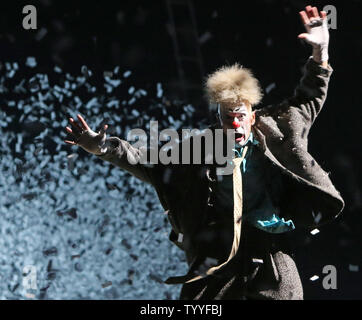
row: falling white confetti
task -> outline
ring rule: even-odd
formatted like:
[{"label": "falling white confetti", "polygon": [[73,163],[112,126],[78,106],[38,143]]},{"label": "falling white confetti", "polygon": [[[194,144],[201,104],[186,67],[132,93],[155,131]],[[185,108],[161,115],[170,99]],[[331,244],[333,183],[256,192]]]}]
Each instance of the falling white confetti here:
[{"label": "falling white confetti", "polygon": [[199,40],[200,44],[204,44],[205,43],[212,38],[212,34],[208,31],[206,32],[199,37]]},{"label": "falling white confetti", "polygon": [[[79,70],[82,76],[69,74],[56,67],[47,74],[35,74],[37,65],[34,57],[27,62],[33,74],[25,79],[18,79],[24,65],[17,65],[12,62],[5,65],[6,70],[0,78],[0,92],[22,94],[5,102],[14,111],[20,111],[21,117],[3,114],[1,109],[0,143],[2,152],[0,159],[0,179],[6,181],[6,188],[0,188],[0,231],[7,236],[0,238],[0,257],[7,257],[7,262],[1,270],[5,280],[0,282],[0,299],[24,298],[26,293],[15,277],[25,262],[35,265],[38,271],[38,287],[43,288],[50,284],[44,298],[57,299],[81,298],[92,299],[103,298],[112,291],[116,298],[135,299],[154,297],[158,299],[164,299],[163,285],[152,284],[140,270],[156,269],[158,273],[182,274],[188,270],[182,251],[164,238],[164,232],[170,231],[164,227],[164,216],[159,214],[162,209],[154,189],[136,178],[130,179],[129,175],[118,168],[87,154],[78,147],[65,144],[66,134],[63,129],[70,125],[67,116],[75,117],[78,112],[85,116],[89,124],[95,128],[98,124],[95,119],[102,115],[117,136],[134,126],[139,119],[146,121],[160,116],[159,122],[168,120],[168,109],[164,108],[165,115],[161,117],[162,103],[141,112],[135,117],[134,109],[126,107],[127,102],[106,93],[101,84],[96,86],[88,83],[90,70]],[[185,111],[171,114],[175,126],[185,122],[190,125],[193,107],[189,105]],[[42,254],[44,248],[56,247],[58,254],[47,271],[49,261]],[[141,229],[160,229],[144,244]],[[121,242],[123,238],[131,239],[132,252],[122,249]],[[128,279],[128,271],[133,268],[133,282],[121,286],[119,279]],[[136,103],[139,98],[147,95],[147,91],[139,89],[132,92]],[[24,128],[23,132],[4,131],[5,124]],[[104,79],[110,90],[118,83],[110,79]],[[172,298],[178,298],[178,288],[168,290]],[[102,291],[101,283],[112,282],[112,287]],[[6,75],[9,71],[13,73],[12,83],[7,83]],[[123,85],[126,91],[131,85],[128,78]],[[18,152],[18,162],[14,158],[13,151]],[[179,235],[178,240],[183,242],[183,235]],[[131,201],[124,200],[129,193]],[[67,166],[70,162],[74,170]],[[54,146],[55,153],[50,154]],[[165,180],[171,179],[166,174]],[[25,139],[29,135],[33,139]],[[9,256],[8,252],[16,253]]]},{"label": "falling white confetti", "polygon": [[209,266],[214,265],[216,265],[218,262],[218,260],[214,258],[208,257],[207,256],[204,262],[205,264]]},{"label": "falling white confetti", "polygon": [[60,67],[56,66],[55,65],[54,70],[56,73],[61,73],[62,71],[62,69]]},{"label": "falling white confetti", "polygon": [[131,75],[131,71],[126,71],[125,73],[124,71],[123,77],[126,78],[127,78]]},{"label": "falling white confetti", "polygon": [[317,229],[313,229],[310,233],[313,235],[314,235],[320,232],[319,229],[315,228]]},{"label": "falling white confetti", "polygon": [[138,117],[140,114],[137,110],[133,109],[132,110],[132,114],[136,117]]},{"label": "falling white confetti", "polygon": [[163,92],[162,88],[161,83],[157,83],[157,96],[158,98],[162,97],[163,93]]},{"label": "falling white confetti", "polygon": [[111,78],[113,76],[113,72],[111,71],[104,71],[104,73],[103,74],[107,81],[107,77],[108,79]]},{"label": "falling white confetti", "polygon": [[255,263],[261,263],[262,264],[263,263],[263,259],[260,259],[254,258],[251,260]]},{"label": "falling white confetti", "polygon": [[349,271],[354,272],[359,272],[359,267],[360,266],[356,265],[349,264]]},{"label": "falling white confetti", "polygon": [[37,63],[35,57],[27,57],[25,65],[29,67],[33,68],[37,66]]},{"label": "falling white confetti", "polygon": [[130,94],[134,93],[135,89],[133,86],[131,86],[128,91],[129,95]]},{"label": "falling white confetti", "polygon": [[316,216],[313,210],[312,214],[314,218],[315,223],[318,224],[320,221],[322,217],[322,213],[320,212],[316,213],[318,214]]},{"label": "falling white confetti", "polygon": [[276,84],[274,83],[269,84],[266,88],[265,91],[267,94],[276,87]]},{"label": "falling white confetti", "polygon": [[37,34],[35,36],[35,40],[40,41],[47,33],[47,29],[43,27],[37,32]]},{"label": "falling white confetti", "polygon": [[183,235],[184,234],[180,233],[179,232],[177,242],[182,243],[183,241]]}]

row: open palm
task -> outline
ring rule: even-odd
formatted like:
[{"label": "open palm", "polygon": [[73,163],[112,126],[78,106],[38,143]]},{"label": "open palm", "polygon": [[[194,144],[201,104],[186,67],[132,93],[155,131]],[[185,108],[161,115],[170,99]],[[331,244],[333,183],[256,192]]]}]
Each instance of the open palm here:
[{"label": "open palm", "polygon": [[73,136],[74,140],[63,140],[67,143],[73,145],[78,145],[88,152],[94,154],[98,155],[104,153],[106,149],[105,148],[106,135],[105,131],[106,131],[109,125],[104,125],[98,133],[94,132],[88,125],[82,116],[78,114],[79,123],[72,118],[68,118],[71,124],[73,129],[66,127],[66,131]]}]

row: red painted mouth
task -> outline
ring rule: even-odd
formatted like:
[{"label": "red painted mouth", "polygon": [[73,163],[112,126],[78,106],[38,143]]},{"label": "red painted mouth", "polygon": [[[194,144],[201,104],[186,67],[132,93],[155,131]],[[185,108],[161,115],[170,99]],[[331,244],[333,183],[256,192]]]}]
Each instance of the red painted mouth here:
[{"label": "red painted mouth", "polygon": [[240,142],[244,140],[245,139],[243,134],[239,133],[235,133],[235,140],[236,142]]}]

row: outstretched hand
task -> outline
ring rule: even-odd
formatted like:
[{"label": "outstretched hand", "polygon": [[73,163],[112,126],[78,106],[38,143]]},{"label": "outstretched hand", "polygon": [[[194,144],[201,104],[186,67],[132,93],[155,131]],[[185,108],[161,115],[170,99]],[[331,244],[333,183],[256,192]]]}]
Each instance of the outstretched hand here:
[{"label": "outstretched hand", "polygon": [[68,118],[73,128],[66,127],[66,131],[73,136],[74,140],[63,140],[67,143],[73,145],[78,145],[88,152],[94,154],[99,155],[105,152],[106,131],[109,125],[104,125],[98,133],[97,133],[90,129],[90,128],[82,116],[78,114],[79,123],[72,118]]},{"label": "outstretched hand", "polygon": [[318,9],[315,7],[307,6],[304,11],[300,11],[299,14],[303,24],[307,32],[299,34],[297,38],[303,39],[313,47],[313,57],[315,61],[322,64],[326,66],[328,63],[328,57],[329,33],[327,23],[327,16],[325,11],[320,11],[318,14]]}]

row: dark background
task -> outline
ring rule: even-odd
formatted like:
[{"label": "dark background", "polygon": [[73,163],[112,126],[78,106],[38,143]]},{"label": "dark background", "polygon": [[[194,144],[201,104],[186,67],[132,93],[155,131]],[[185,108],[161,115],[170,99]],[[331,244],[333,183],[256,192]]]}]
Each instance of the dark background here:
[{"label": "dark background", "polygon": [[[349,264],[362,266],[361,245],[361,211],[362,207],[361,188],[361,105],[360,100],[362,36],[361,27],[362,0],[336,1],[278,1],[274,0],[246,1],[191,1],[194,14],[194,24],[186,1],[172,7],[176,25],[183,28],[176,41],[182,54],[198,59],[183,66],[185,82],[180,77],[170,14],[166,1],[42,1],[2,1],[0,5],[0,61],[17,61],[23,64],[28,56],[34,56],[39,62],[39,72],[48,73],[56,64],[69,73],[79,72],[82,65],[88,66],[100,82],[104,72],[118,66],[123,70],[130,69],[133,73],[133,84],[150,90],[160,81],[169,99],[180,99],[193,105],[196,110],[196,120],[207,116],[211,121],[214,114],[208,114],[208,105],[203,97],[202,84],[205,76],[222,65],[238,62],[252,70],[261,83],[265,96],[260,106],[278,102],[292,93],[301,75],[301,69],[311,52],[310,46],[297,39],[297,34],[305,32],[297,13],[307,5],[314,5],[321,9],[326,5],[333,4],[337,9],[337,30],[330,30],[330,63],[334,71],[330,84],[327,101],[311,132],[309,150],[326,171],[331,172],[332,179],[346,201],[345,211],[336,222],[322,228],[320,234],[299,237],[298,264],[304,284],[306,299],[361,299],[362,271],[350,272]],[[321,269],[328,264],[336,265],[338,273],[338,290],[324,290],[321,283],[311,282],[308,278],[314,274],[321,274]],[[37,8],[38,30],[24,30],[22,26],[22,7],[27,4],[32,4]],[[193,88],[183,88],[184,83],[193,84]],[[274,83],[269,92],[264,90]]]}]

